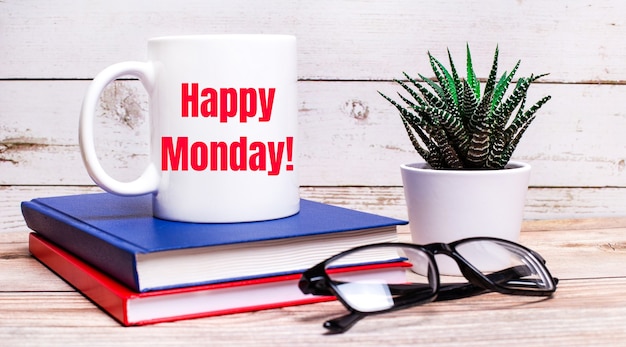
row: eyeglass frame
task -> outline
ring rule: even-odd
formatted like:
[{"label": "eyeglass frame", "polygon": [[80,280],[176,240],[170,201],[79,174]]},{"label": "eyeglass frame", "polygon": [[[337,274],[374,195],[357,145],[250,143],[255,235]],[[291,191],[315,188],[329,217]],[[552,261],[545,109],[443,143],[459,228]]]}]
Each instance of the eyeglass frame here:
[{"label": "eyeglass frame", "polygon": [[[448,243],[434,243],[423,245],[399,242],[378,243],[359,246],[349,249],[334,255],[306,270],[302,275],[298,284],[301,291],[305,294],[328,296],[334,296],[350,311],[348,315],[325,322],[324,327],[335,333],[345,332],[360,319],[370,315],[380,314],[403,309],[435,301],[458,299],[476,295],[491,291],[509,295],[538,296],[550,296],[557,290],[558,278],[553,277],[545,265],[546,261],[541,255],[529,248],[517,243],[504,239],[492,237],[471,237]],[[405,302],[386,309],[370,312],[365,312],[354,308],[345,300],[326,270],[327,264],[350,253],[372,248],[380,247],[417,249],[427,256],[435,271],[433,277],[435,281],[432,294],[419,300]],[[537,264],[540,266],[546,280],[551,281],[547,289],[516,289],[501,286],[498,282],[504,282],[508,279],[514,279],[509,276],[508,270],[514,272],[511,268],[485,275],[461,255],[455,248],[460,244],[477,241],[488,241],[505,243],[520,249],[538,260]],[[446,255],[454,260],[460,269],[463,276],[470,283],[441,284],[441,277],[438,264],[434,256],[439,254]]]}]

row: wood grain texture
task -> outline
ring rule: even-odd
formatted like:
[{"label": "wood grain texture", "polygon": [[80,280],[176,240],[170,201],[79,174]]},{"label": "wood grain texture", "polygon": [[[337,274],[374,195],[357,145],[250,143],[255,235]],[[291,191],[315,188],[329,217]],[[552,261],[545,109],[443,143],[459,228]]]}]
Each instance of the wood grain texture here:
[{"label": "wood grain texture", "polygon": [[[528,193],[525,213],[526,229],[535,230],[542,225],[538,220],[559,218],[565,221],[570,220],[579,221],[576,225],[562,223],[560,229],[569,228],[579,229],[594,226],[583,222],[598,216],[609,217],[620,227],[619,221],[624,220],[623,213],[626,209],[625,189],[604,188],[592,189],[564,188],[531,188]],[[302,187],[300,191],[301,197],[330,204],[401,219],[408,220],[402,187]],[[0,186],[0,235],[22,229],[25,224],[19,207],[21,202],[40,197],[103,192],[100,188],[92,186]],[[554,224],[549,228],[558,228]]]},{"label": "wood grain texture", "polygon": [[0,4],[0,29],[3,34],[1,55],[0,78],[91,78],[106,65],[127,60],[145,60],[146,39],[156,36],[180,34],[247,33],[279,33],[296,35],[299,40],[299,71],[302,79],[359,80],[389,80],[400,76],[402,70],[429,72],[426,54],[429,50],[438,56],[445,57],[446,46],[462,61],[466,42],[472,45],[477,69],[486,77],[496,44],[502,49],[502,66],[510,70],[518,59],[523,59],[520,74],[551,72],[549,80],[563,82],[626,81],[626,51],[623,44],[626,4],[618,0],[598,2],[590,1],[494,0],[475,2],[461,2],[453,0],[430,2],[399,0],[382,2],[365,0],[297,2],[286,0],[273,0],[268,2],[248,1],[191,0],[183,3],[173,0],[150,1],[100,0],[78,5],[72,0],[43,1],[5,1]]},{"label": "wood grain texture", "polygon": [[[323,344],[365,346],[408,346],[418,344],[432,346],[489,346],[515,343],[521,345],[583,346],[620,345],[626,337],[623,327],[626,308],[620,295],[626,283],[624,279],[592,281],[582,280],[563,281],[554,299],[545,301],[530,301],[526,298],[489,294],[475,298],[445,303],[434,303],[389,314],[365,319],[344,335],[325,336],[321,325],[324,320],[343,314],[345,310],[336,303],[325,303],[228,316],[216,317],[132,328],[123,328],[77,293],[12,293],[0,292],[0,337],[6,345],[48,346],[90,345],[143,346],[177,345],[183,343],[200,346],[243,345],[306,346]],[[603,299],[598,298],[598,286],[602,286]]]}]

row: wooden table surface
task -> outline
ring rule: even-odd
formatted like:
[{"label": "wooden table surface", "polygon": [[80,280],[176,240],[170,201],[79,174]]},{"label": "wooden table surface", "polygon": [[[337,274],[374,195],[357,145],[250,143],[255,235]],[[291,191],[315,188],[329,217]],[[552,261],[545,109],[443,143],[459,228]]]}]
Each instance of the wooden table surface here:
[{"label": "wooden table surface", "polygon": [[[321,345],[390,346],[394,345],[487,346],[515,345],[558,346],[613,346],[626,345],[626,219],[598,219],[526,221],[520,242],[542,254],[554,276],[560,278],[558,289],[552,298],[544,299],[488,294],[473,298],[425,305],[397,312],[364,319],[343,335],[326,335],[321,323],[327,319],[344,313],[344,308],[338,302],[333,302],[137,327],[122,327],[30,256],[27,241],[28,230],[21,217],[18,202],[41,196],[54,195],[50,188],[19,190],[0,186],[0,346],[40,346],[104,345],[108,346],[141,345],[229,345],[288,346]],[[386,204],[385,210],[404,209],[403,204]],[[399,231],[401,238],[407,238],[408,228],[402,227]],[[91,191],[95,188],[74,188],[73,193]],[[305,195],[321,196],[319,192],[305,191]],[[348,198],[343,205],[352,206]]]}]

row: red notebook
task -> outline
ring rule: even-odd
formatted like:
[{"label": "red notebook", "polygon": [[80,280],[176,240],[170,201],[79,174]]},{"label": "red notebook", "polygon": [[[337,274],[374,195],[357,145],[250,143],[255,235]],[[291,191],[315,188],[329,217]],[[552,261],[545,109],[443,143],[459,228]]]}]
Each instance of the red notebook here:
[{"label": "red notebook", "polygon": [[[309,296],[301,293],[297,285],[301,274],[294,274],[206,285],[139,293],[131,290],[35,233],[29,235],[29,249],[32,255],[124,326],[151,324],[161,322],[245,312],[334,300],[334,297]],[[402,263],[387,263],[354,267],[342,270],[353,272],[360,277],[370,274],[378,277],[383,276],[397,281],[404,279],[405,274]]]}]

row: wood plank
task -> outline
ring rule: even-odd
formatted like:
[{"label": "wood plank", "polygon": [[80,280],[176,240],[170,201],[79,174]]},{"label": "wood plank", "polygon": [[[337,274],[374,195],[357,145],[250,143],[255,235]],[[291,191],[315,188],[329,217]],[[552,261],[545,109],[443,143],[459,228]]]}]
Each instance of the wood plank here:
[{"label": "wood plank", "polygon": [[553,81],[602,81],[617,82],[626,80],[626,52],[623,48],[623,28],[625,23],[626,2],[615,0],[601,2],[556,0],[459,2],[454,0],[432,2],[406,1],[334,1],[296,2],[285,0],[266,2],[203,0],[186,1],[184,5],[174,0],[152,1],[147,8],[144,3],[121,0],[101,1],[78,5],[72,0],[57,0],[42,2],[0,2],[0,20],[3,40],[0,52],[0,78],[91,78],[106,66],[120,61],[145,59],[145,43],[148,37],[179,34],[222,33],[286,33],[299,37],[299,68],[301,79],[389,80],[400,76],[403,70],[428,72],[427,50],[445,60],[445,49],[449,46],[459,63],[463,61],[466,41],[472,45],[476,68],[486,77],[496,43],[501,46],[501,65],[509,71],[517,59],[523,59],[521,74],[552,72],[549,79]]},{"label": "wood plank", "polygon": [[[535,220],[556,219],[579,220],[586,218],[610,217],[617,218],[626,216],[626,190],[622,188],[531,188],[527,191],[524,219],[530,221]],[[308,187],[301,187],[301,196],[315,200],[402,219],[408,219],[402,187]]]},{"label": "wood plank", "polygon": [[[320,339],[333,344],[352,344],[360,346],[425,344],[440,346],[484,346],[510,344],[512,340],[521,345],[532,344],[578,346],[601,345],[620,345],[626,337],[623,327],[626,308],[622,294],[626,279],[576,280],[561,283],[554,299],[548,300],[491,294],[456,301],[428,304],[383,315],[365,318],[346,334],[323,337],[322,321],[346,313],[338,303],[325,303],[257,312],[176,322],[133,328],[122,328],[77,293],[14,293],[0,292],[0,338],[6,345],[22,345],[26,336],[30,345],[62,346],[75,345],[97,345],[103,342],[116,345],[170,345],[179,344],[202,345],[209,341],[213,345],[238,344],[306,346],[320,343]],[[518,329],[523,325],[523,335]]]},{"label": "wood plank", "polygon": [[579,219],[593,217],[622,217],[626,216],[626,191],[621,188],[606,187],[608,188],[530,188],[527,194],[526,207],[524,219]]},{"label": "wood plank", "polygon": [[[531,188],[528,193],[524,216],[526,220],[525,230],[540,230],[547,227],[540,223],[533,223],[534,220],[558,219],[577,222],[573,224],[564,222],[552,222],[549,228],[555,228],[555,223],[561,223],[558,229],[593,227],[595,220],[589,218],[610,217],[614,227],[626,226],[623,222],[626,209],[626,188],[601,188],[595,189],[573,188]],[[301,197],[313,200],[363,211],[406,220],[407,216],[402,187],[300,187]],[[93,186],[18,186],[4,187],[0,186],[0,235],[7,232],[24,231],[25,227],[19,206],[20,202],[40,197],[102,192],[102,190]]]},{"label": "wood plank", "polygon": [[20,204],[23,201],[28,201],[37,197],[56,196],[78,194],[83,194],[97,192],[102,192],[101,188],[91,186],[89,187],[65,186],[26,186],[20,187],[4,186],[0,186],[0,222],[0,237],[4,233],[19,231],[25,231],[26,227],[21,213]]},{"label": "wood plank", "polygon": [[626,260],[626,228],[615,229],[608,231],[599,227],[598,229],[562,230],[563,231],[551,230],[547,232],[521,232],[520,243],[540,253],[546,261],[547,266],[553,276],[562,280],[607,278],[616,277],[626,277],[626,269],[623,265]]},{"label": "wood plank", "polygon": [[[523,231],[539,231],[548,230],[617,228],[626,227],[626,217],[624,213],[626,206],[623,197],[626,193],[625,189],[606,188],[590,189],[547,189],[533,188],[528,193]],[[329,204],[406,220],[407,218],[404,194],[401,187],[300,187],[300,197]],[[102,193],[101,189],[94,186],[77,187],[69,186],[44,186],[40,187],[20,186],[4,187],[0,186],[0,237],[5,233],[25,231],[26,227],[19,208],[20,202],[40,197],[95,193]],[[598,206],[604,206],[604,210],[584,210],[581,204],[590,205],[590,201],[596,201]]]},{"label": "wood plank", "polygon": [[[299,87],[299,154],[300,181],[302,185],[331,186],[397,186],[401,184],[399,165],[420,160],[411,145],[393,107],[377,94],[378,89],[391,95],[399,89],[391,82],[300,82]],[[626,90],[626,86],[604,85],[600,86],[539,84],[531,88],[531,101],[549,93],[553,97],[526,133],[514,155],[515,159],[526,161],[532,165],[531,185],[539,187],[626,187],[625,161],[626,145],[621,135],[626,126],[623,107],[616,102]],[[0,81],[0,184],[11,185],[83,185],[92,183],[84,170],[77,145],[77,118],[82,98],[89,81]],[[134,178],[141,171],[147,160],[148,146],[147,101],[137,81],[115,83],[102,99],[97,126],[98,150],[104,165],[113,175],[123,180]]]}]

